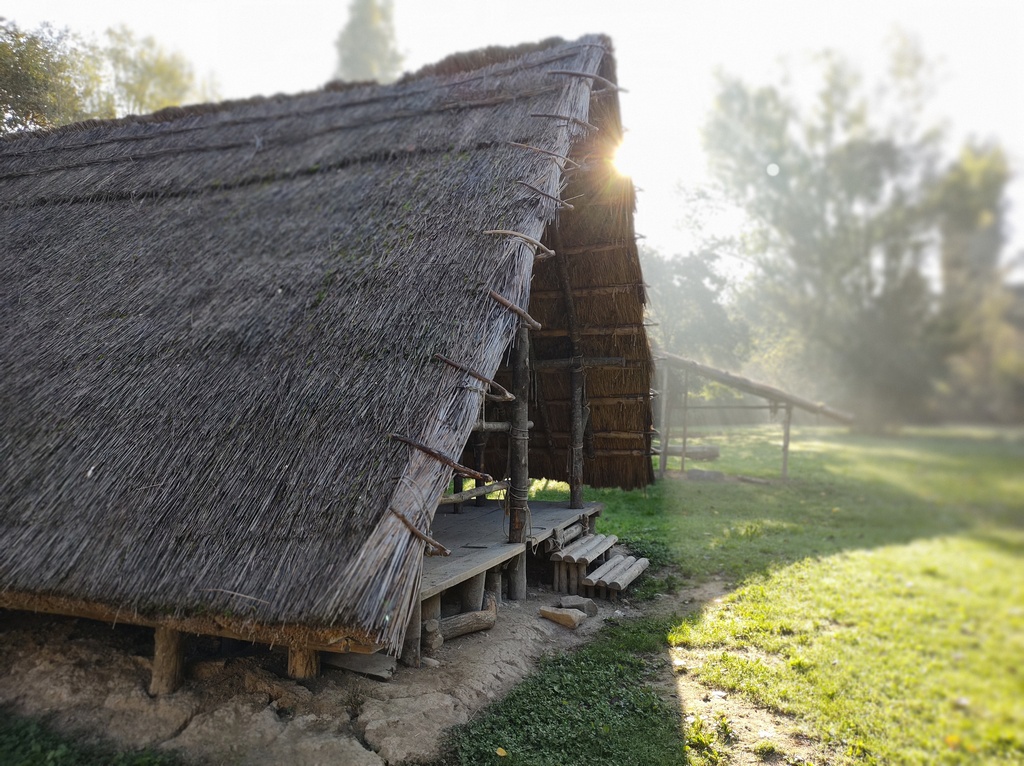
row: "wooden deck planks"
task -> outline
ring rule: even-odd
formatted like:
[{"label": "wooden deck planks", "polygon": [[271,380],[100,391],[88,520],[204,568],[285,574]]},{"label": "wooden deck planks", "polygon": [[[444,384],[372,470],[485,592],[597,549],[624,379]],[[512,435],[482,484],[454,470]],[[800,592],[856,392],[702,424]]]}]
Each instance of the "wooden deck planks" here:
[{"label": "wooden deck planks", "polygon": [[482,507],[464,505],[461,513],[448,513],[448,506],[442,506],[435,515],[431,536],[453,551],[449,557],[425,557],[421,586],[421,599],[426,599],[490,569],[498,566],[549,538],[558,530],[564,529],[584,518],[599,515],[602,508],[601,504],[589,503],[582,509],[568,509],[567,503],[531,501],[525,543],[507,543],[507,521],[502,503],[488,500]]}]

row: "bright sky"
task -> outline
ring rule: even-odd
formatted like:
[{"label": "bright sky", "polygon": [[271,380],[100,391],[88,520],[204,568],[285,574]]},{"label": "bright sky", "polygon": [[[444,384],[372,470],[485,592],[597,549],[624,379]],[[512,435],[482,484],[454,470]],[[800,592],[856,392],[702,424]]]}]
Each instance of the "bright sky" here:
[{"label": "bright sky", "polygon": [[[703,172],[699,129],[712,103],[714,70],[721,67],[757,83],[767,83],[779,73],[775,62],[782,56],[799,63],[803,54],[826,47],[838,49],[869,71],[882,65],[886,38],[897,25],[917,36],[928,56],[943,60],[945,74],[935,111],[949,119],[955,137],[998,138],[1019,173],[1024,172],[1024,47],[1019,40],[1024,24],[1024,0],[861,0],[841,4],[835,0],[614,0],[519,0],[515,3],[480,0],[394,0],[396,33],[409,70],[458,51],[539,40],[554,35],[571,38],[595,31],[611,35],[616,47],[620,84],[630,91],[622,96],[623,121],[627,128],[627,159],[640,193],[636,229],[665,254],[684,251],[688,240],[681,228],[679,185],[700,182]],[[213,75],[224,98],[315,89],[331,77],[335,63],[334,42],[346,19],[349,0],[171,0],[7,0],[1,13],[26,28],[45,20],[90,35],[120,22],[186,55],[201,76]],[[1024,179],[1011,187],[1013,251],[1024,249]]]}]

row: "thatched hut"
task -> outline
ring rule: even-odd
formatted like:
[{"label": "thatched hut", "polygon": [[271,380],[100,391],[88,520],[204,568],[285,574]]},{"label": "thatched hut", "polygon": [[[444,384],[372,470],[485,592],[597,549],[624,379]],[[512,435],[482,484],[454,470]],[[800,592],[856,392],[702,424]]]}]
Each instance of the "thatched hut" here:
[{"label": "thatched hut", "polygon": [[[454,464],[478,468],[480,484],[510,478],[513,533],[524,525],[526,475],[564,479],[597,486],[639,487],[650,481],[650,353],[643,323],[644,290],[632,228],[633,188],[610,164],[621,133],[614,60],[608,39],[593,37],[453,57],[393,85],[341,85],[316,92],[189,108],[12,137],[0,142],[0,419],[0,605],[151,625],[172,645],[179,631],[235,636],[290,645],[298,659],[317,649],[398,650],[419,601],[418,587],[438,500],[449,488]],[[509,405],[499,383],[519,396]]]}]

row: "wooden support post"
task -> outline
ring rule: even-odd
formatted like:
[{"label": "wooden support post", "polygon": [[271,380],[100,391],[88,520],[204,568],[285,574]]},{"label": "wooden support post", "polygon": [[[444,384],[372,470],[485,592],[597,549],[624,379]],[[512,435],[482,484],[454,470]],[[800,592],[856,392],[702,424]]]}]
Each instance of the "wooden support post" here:
[{"label": "wooden support post", "polygon": [[320,656],[319,651],[305,647],[289,646],[288,651],[287,672],[289,677],[293,679],[305,679],[316,678],[320,671]]},{"label": "wooden support post", "polygon": [[439,593],[421,602],[421,631],[422,649],[432,651],[440,648],[443,643],[443,638],[440,633],[439,626],[441,618],[441,594]]},{"label": "wooden support post", "polygon": [[784,428],[782,466],[782,480],[788,479],[788,463],[790,440],[790,430],[793,408],[792,404],[787,403],[785,409],[783,428]]},{"label": "wooden support post", "polygon": [[500,605],[502,600],[501,585],[502,580],[500,566],[486,572],[485,583],[485,593],[493,594],[496,604]]},{"label": "wooden support post", "polygon": [[508,571],[508,596],[509,600],[524,600],[527,595],[526,560],[526,554],[525,551],[510,560]]},{"label": "wooden support post", "polygon": [[664,479],[667,469],[668,453],[670,434],[670,425],[668,417],[668,410],[670,371],[667,365],[663,365],[660,385],[661,397],[659,403],[659,425],[661,445],[658,478]]},{"label": "wooden support post", "polygon": [[421,607],[421,618],[424,623],[431,619],[438,620],[441,618],[441,594],[440,593],[423,600]]},{"label": "wooden support post", "polygon": [[[485,473],[485,458],[486,444],[488,436],[486,432],[477,432],[472,439],[474,462],[474,468],[481,473]],[[477,495],[474,501],[475,507],[481,507],[486,499],[483,495]],[[476,489],[484,486],[484,482],[478,479],[475,482]]]},{"label": "wooden support post", "polygon": [[[683,391],[683,400],[682,404],[683,414],[683,431],[680,469],[681,473],[685,471],[685,456],[688,438],[688,402],[689,380],[689,372],[684,370]],[[668,408],[668,418],[671,419],[671,405]]]},{"label": "wooden support post", "polygon": [[178,631],[164,627],[156,627],[155,632],[155,646],[151,680],[149,692],[153,696],[172,693],[178,689],[182,682],[184,674],[184,643],[182,634]]},{"label": "wooden support post", "polygon": [[[463,491],[464,487],[464,477],[457,474],[453,476],[453,494],[457,495]],[[462,502],[454,504],[452,512],[455,513],[462,513]]]},{"label": "wooden support post", "polygon": [[484,598],[486,573],[482,571],[481,573],[459,584],[460,612],[473,612],[481,610]]},{"label": "wooden support post", "polygon": [[400,659],[406,666],[417,668],[421,663],[422,601],[417,597],[407,629],[401,653]]},{"label": "wooden support post", "polygon": [[578,577],[578,568],[576,564],[567,564],[567,585],[566,592],[570,595],[577,595],[579,582]]},{"label": "wooden support post", "polygon": [[[513,393],[516,398],[509,440],[509,451],[511,456],[509,518],[509,542],[520,543],[525,539],[525,519],[528,512],[529,478],[529,464],[528,460],[529,446],[528,409],[530,380],[529,357],[530,335],[526,323],[521,323],[517,332],[512,359]],[[523,574],[525,584],[525,563]]]},{"label": "wooden support post", "polygon": [[584,375],[582,360],[576,357],[570,370],[571,398],[572,398],[570,439],[571,443],[571,457],[569,477],[570,491],[569,509],[579,509],[583,507],[583,453],[584,431],[583,408]]}]

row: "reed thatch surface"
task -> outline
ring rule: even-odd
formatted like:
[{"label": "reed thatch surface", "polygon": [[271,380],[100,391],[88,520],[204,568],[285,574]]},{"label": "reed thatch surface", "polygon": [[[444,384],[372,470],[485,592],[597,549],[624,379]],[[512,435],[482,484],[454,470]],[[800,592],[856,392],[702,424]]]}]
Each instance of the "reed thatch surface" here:
[{"label": "reed thatch surface", "polygon": [[[612,239],[623,247],[568,261],[574,287],[623,283],[615,298],[579,299],[579,319],[594,326],[642,324],[643,288],[633,242],[631,185],[608,177],[608,140],[619,132],[617,96],[597,79],[553,72],[614,73],[610,43],[598,36],[553,43],[517,57],[494,55],[387,86],[368,85],[169,112],[151,118],[90,124],[0,142],[0,461],[0,590],[82,599],[152,614],[230,614],[261,622],[352,626],[394,649],[399,645],[416,595],[424,545],[397,515],[426,531],[451,470],[389,435],[409,436],[446,455],[459,456],[481,409],[482,390],[471,377],[433,359],[435,352],[495,376],[519,319],[488,296],[490,289],[535,312],[552,329],[567,326],[556,301],[530,297],[534,250],[513,238],[482,233],[503,228],[550,240],[561,205],[517,182],[521,180],[552,197],[596,192],[558,225],[563,247]],[[593,412],[593,430],[630,423],[639,433],[649,428],[650,354],[642,327],[625,335],[587,337],[588,354],[638,359],[633,367],[587,375],[589,396],[637,394],[632,403]],[[636,486],[649,480],[648,458],[601,457],[597,452],[587,482]],[[552,437],[534,475],[565,469],[565,442]],[[577,158],[585,168],[562,175],[561,162],[510,141]],[[561,338],[537,338],[539,357],[562,357]],[[565,399],[554,383],[544,386],[548,400]],[[649,434],[629,443],[639,451],[649,450]]]}]

